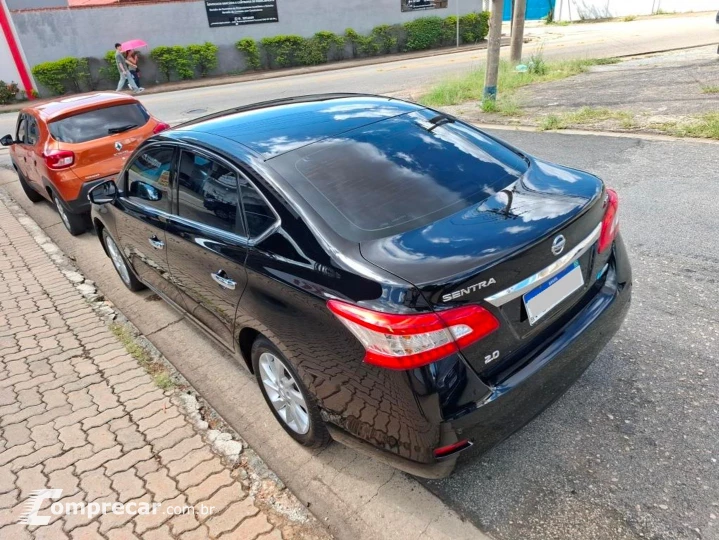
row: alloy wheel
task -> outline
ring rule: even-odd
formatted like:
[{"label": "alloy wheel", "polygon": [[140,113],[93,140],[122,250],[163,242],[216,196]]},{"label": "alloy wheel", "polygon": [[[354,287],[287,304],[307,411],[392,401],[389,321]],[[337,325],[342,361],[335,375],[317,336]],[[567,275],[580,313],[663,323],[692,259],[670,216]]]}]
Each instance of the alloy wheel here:
[{"label": "alloy wheel", "polygon": [[130,285],[130,278],[129,271],[123,258],[118,248],[113,239],[109,236],[106,236],[106,245],[112,261],[118,273],[125,284]]},{"label": "alloy wheel", "polygon": [[69,231],[72,228],[70,224],[69,219],[64,208],[59,200],[57,196],[55,196],[54,201],[59,214],[64,224]]},{"label": "alloy wheel", "polygon": [[310,426],[308,408],[304,397],[292,374],[287,370],[281,359],[269,352],[263,352],[259,359],[260,377],[268,398],[284,423],[292,430],[301,435],[308,433]]}]

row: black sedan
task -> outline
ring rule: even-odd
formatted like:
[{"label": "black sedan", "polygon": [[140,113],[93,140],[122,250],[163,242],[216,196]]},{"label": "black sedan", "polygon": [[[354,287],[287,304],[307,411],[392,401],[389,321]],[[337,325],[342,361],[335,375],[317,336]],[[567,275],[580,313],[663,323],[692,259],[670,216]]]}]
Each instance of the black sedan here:
[{"label": "black sedan", "polygon": [[156,135],[137,149],[116,181],[102,184],[91,192],[93,226],[122,280],[133,291],[147,286],[194,320],[254,374],[271,411],[290,436],[305,446],[320,447],[334,438],[415,475],[435,478],[450,474],[460,453],[472,446],[484,451],[524,425],[561,394],[581,375],[621,325],[631,302],[631,268],[618,229],[618,197],[598,177],[531,157],[455,118],[412,103],[383,97],[345,94],[286,99],[222,112]]}]

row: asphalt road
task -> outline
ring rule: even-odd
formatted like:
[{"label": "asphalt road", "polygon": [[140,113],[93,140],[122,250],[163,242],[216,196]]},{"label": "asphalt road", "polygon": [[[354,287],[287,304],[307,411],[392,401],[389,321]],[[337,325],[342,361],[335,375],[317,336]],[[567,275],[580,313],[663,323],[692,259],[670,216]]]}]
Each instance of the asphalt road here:
[{"label": "asphalt road", "polygon": [[[719,319],[716,307],[719,303],[719,212],[715,195],[719,156],[718,145],[692,142],[663,142],[624,138],[500,131],[497,135],[538,156],[588,170],[601,176],[620,193],[621,231],[630,251],[635,281],[633,306],[622,330],[571,390],[528,426],[485,455],[465,458],[450,479],[425,483],[440,499],[499,540],[598,539],[718,539],[719,535]],[[223,354],[163,303],[125,290],[95,239],[88,234],[73,240],[48,204],[29,204],[10,171],[0,174],[0,183],[100,288],[156,345],[262,456],[287,484],[322,517],[342,506],[346,523],[334,523],[336,533],[350,538],[361,520],[373,520],[400,527],[409,536],[418,519],[408,517],[416,508],[417,491],[405,477],[337,445],[314,457],[290,443],[264,410],[254,383]]]},{"label": "asphalt road", "polygon": [[[486,50],[474,50],[423,58],[302,75],[140,96],[141,100],[152,113],[165,121],[174,124],[213,112],[261,101],[297,95],[331,92],[361,92],[393,95],[405,98],[417,98],[425,87],[444,77],[463,73],[476,67],[486,60]],[[707,45],[719,42],[719,28],[714,22],[715,12],[667,17],[657,17],[629,22],[614,22],[591,24],[574,24],[566,27],[541,25],[528,28],[526,34],[533,42],[524,45],[525,57],[541,50],[547,59],[580,58],[597,58],[641,54],[659,50]],[[0,135],[13,132],[17,113],[0,114]],[[505,47],[502,54],[508,56],[509,50]]]}]

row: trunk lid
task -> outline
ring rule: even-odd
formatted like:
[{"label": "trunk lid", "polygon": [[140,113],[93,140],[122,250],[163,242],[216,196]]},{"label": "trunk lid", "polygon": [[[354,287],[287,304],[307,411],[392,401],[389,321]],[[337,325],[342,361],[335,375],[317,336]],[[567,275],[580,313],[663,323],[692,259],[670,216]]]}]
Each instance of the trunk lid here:
[{"label": "trunk lid", "polygon": [[[596,275],[596,235],[603,216],[603,183],[592,175],[531,158],[530,167],[524,175],[480,203],[423,227],[397,235],[361,243],[361,251],[364,258],[417,286],[431,305],[438,309],[467,304],[478,304],[490,310],[500,321],[500,330],[462,351],[469,362],[484,379],[490,381],[519,360],[518,353],[544,333],[589,291]],[[522,295],[490,303],[486,300],[549,267],[567,265],[578,257],[584,285],[531,325]],[[564,236],[564,248],[560,254],[553,253],[552,244],[559,235]],[[585,248],[582,254],[575,253],[583,244]]]}]

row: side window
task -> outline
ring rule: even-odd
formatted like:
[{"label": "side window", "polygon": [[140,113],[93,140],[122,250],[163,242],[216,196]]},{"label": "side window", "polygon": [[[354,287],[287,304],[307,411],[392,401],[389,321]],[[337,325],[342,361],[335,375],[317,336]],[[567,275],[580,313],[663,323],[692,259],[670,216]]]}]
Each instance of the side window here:
[{"label": "side window", "polygon": [[128,169],[127,175],[129,200],[137,203],[155,208],[162,211],[169,212],[170,208],[169,201],[170,178],[175,150],[171,147],[149,147],[138,155]]},{"label": "side window", "polygon": [[24,143],[26,137],[27,117],[23,114],[20,118],[18,125],[17,131],[16,140],[17,141]]},{"label": "side window", "polygon": [[191,152],[182,150],[178,172],[178,212],[181,217],[212,227],[242,236],[246,236],[241,214],[238,210],[238,191],[237,176],[235,172],[212,160]]},{"label": "side window", "polygon": [[36,121],[33,117],[28,117],[27,122],[27,132],[26,136],[27,144],[34,145],[38,142],[39,136],[39,129]]},{"label": "side window", "polygon": [[241,182],[241,192],[242,200],[248,231],[248,237],[253,238],[260,236],[276,222],[277,218],[260,193],[250,183],[243,179]]}]

